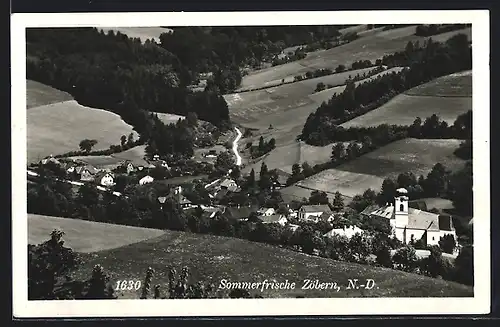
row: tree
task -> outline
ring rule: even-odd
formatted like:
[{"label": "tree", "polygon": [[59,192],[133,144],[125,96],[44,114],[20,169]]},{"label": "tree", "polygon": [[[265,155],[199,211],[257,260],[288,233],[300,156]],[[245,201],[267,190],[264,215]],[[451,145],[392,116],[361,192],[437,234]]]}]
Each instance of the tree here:
[{"label": "tree", "polygon": [[332,152],[331,159],[333,162],[337,162],[344,159],[346,155],[346,152],[345,147],[343,143],[337,142],[332,148]]},{"label": "tree", "polygon": [[332,205],[335,211],[341,211],[344,207],[344,203],[343,198],[340,192],[336,191],[335,194]]},{"label": "tree", "polygon": [[438,163],[433,166],[431,171],[428,175],[426,180],[424,189],[427,195],[433,197],[435,196],[438,197],[444,192],[446,186],[448,173],[443,165]]},{"label": "tree", "polygon": [[393,261],[399,269],[408,272],[412,272],[416,269],[418,261],[415,250],[411,245],[406,245],[395,252],[393,257]]},{"label": "tree", "polygon": [[127,144],[128,146],[132,146],[134,143],[134,134],[132,133],[131,132],[128,136],[127,140]]},{"label": "tree", "polygon": [[50,233],[51,238],[47,241],[38,245],[28,245],[28,298],[31,300],[42,300],[72,298],[76,294],[72,294],[64,296],[55,289],[57,284],[61,282],[68,274],[76,269],[79,265],[81,261],[77,254],[70,248],[64,246],[64,241],[62,237],[65,233],[59,230],[55,230]]},{"label": "tree", "polygon": [[249,188],[255,188],[256,185],[255,172],[253,168],[252,169],[249,174],[247,178],[247,184]]},{"label": "tree", "polygon": [[215,166],[216,170],[220,171],[222,173],[227,173],[234,165],[234,159],[232,155],[227,151],[223,151],[225,152],[220,152],[216,159]]},{"label": "tree", "polygon": [[189,126],[191,126],[196,127],[198,124],[198,117],[196,113],[194,112],[188,112],[188,113],[186,117],[187,122]]},{"label": "tree", "polygon": [[376,253],[376,263],[384,267],[391,268],[392,268],[393,265],[390,250],[390,248],[386,246],[381,246]]},{"label": "tree", "polygon": [[319,92],[324,90],[326,87],[324,83],[323,82],[319,82],[321,83],[318,83],[316,87],[315,92]]},{"label": "tree", "polygon": [[430,249],[430,255],[421,261],[421,270],[427,275],[432,277],[443,276],[445,272],[445,265],[440,248],[436,246],[432,246]]},{"label": "tree", "polygon": [[88,287],[87,291],[84,297],[86,299],[116,299],[117,297],[114,292],[113,287],[109,283],[109,277],[104,271],[101,265],[95,265],[93,269],[91,277],[87,283]]},{"label": "tree", "polygon": [[98,143],[97,140],[83,139],[79,144],[80,150],[89,153],[96,144]]},{"label": "tree", "polygon": [[127,140],[127,137],[124,135],[122,135],[120,139],[120,142],[122,147],[126,144]]},{"label": "tree", "polygon": [[314,170],[313,169],[308,163],[309,162],[303,162],[302,165],[302,172],[305,178],[306,178],[313,175],[314,174]]},{"label": "tree", "polygon": [[265,145],[264,139],[263,136],[260,136],[258,146],[259,153],[262,153],[264,151]]},{"label": "tree", "polygon": [[322,191],[315,190],[313,191],[312,191],[310,196],[309,199],[309,203],[313,205],[315,205],[328,204],[329,202],[326,192]]},{"label": "tree", "polygon": [[451,234],[447,234],[443,236],[442,236],[439,241],[439,246],[442,251],[449,254],[453,254],[454,251],[456,247],[456,242],[454,236]]},{"label": "tree", "polygon": [[393,200],[396,195],[396,189],[397,189],[396,185],[392,179],[388,178],[387,178],[383,180],[381,191],[378,196],[378,201],[380,205],[384,205],[386,203],[392,203]]},{"label": "tree", "polygon": [[468,285],[474,285],[474,269],[473,246],[469,245],[463,247],[455,260],[455,274],[454,279],[458,282]]},{"label": "tree", "polygon": [[260,171],[259,176],[259,186],[261,190],[266,190],[270,188],[272,184],[269,172],[268,171],[267,164],[266,166],[265,162],[262,162]]}]

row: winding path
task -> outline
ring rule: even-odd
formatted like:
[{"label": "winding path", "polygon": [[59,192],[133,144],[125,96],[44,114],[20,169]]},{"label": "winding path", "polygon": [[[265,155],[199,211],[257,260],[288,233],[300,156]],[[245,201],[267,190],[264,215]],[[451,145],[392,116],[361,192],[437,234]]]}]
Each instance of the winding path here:
[{"label": "winding path", "polygon": [[237,136],[233,142],[233,149],[232,149],[236,157],[236,165],[239,166],[241,165],[242,159],[238,152],[238,141],[241,139],[242,135],[241,131],[236,127],[235,128],[235,129],[238,135]]}]

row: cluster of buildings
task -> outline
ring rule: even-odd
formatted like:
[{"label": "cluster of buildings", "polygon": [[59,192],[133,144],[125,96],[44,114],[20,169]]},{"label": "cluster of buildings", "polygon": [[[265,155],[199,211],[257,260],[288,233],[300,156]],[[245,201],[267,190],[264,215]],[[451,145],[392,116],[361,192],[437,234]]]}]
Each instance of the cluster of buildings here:
[{"label": "cluster of buildings", "polygon": [[[451,216],[428,212],[419,208],[412,207],[410,203],[407,189],[399,188],[393,203],[388,203],[384,206],[372,205],[362,210],[361,215],[368,219],[381,219],[389,222],[394,236],[405,244],[422,240],[427,245],[438,245],[441,238],[446,235],[451,235],[457,239]],[[262,208],[252,205],[242,206],[206,205],[200,205],[193,203],[183,195],[183,190],[181,186],[172,187],[172,195],[176,197],[177,201],[184,210],[200,207],[203,211],[203,215],[208,218],[213,218],[219,215],[223,215],[231,219],[247,221],[250,217],[256,217],[265,224],[278,224],[282,226],[287,226],[294,230],[299,227],[291,222],[322,222],[332,223],[341,216],[342,212],[333,212],[328,205],[303,205],[297,208],[292,208],[287,204],[286,214],[282,209],[280,213],[273,208]],[[73,178],[82,182],[92,182],[99,186],[108,188],[114,185],[115,174],[108,169],[98,169],[84,162],[76,160],[60,160],[50,157],[41,161],[42,165],[50,163],[58,164]],[[212,203],[218,203],[232,193],[240,193],[241,189],[235,180],[227,176],[216,180],[205,185]],[[146,168],[150,168],[159,165],[168,169],[168,165],[157,158],[153,158],[154,163],[147,167],[134,165],[131,161],[123,161],[120,165],[122,171],[128,174]],[[343,235],[349,238],[364,231],[356,226],[347,226],[343,228],[334,228],[323,236]],[[139,179],[139,184],[143,185],[155,181],[151,176],[147,175]],[[157,199],[161,206],[165,203],[167,196],[162,196]]]}]

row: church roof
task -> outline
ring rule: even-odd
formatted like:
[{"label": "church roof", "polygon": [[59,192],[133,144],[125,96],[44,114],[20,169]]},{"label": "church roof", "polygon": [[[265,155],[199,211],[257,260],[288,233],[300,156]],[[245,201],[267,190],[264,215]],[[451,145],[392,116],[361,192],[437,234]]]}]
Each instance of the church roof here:
[{"label": "church roof", "polygon": [[420,210],[419,209],[409,208],[408,222],[407,229],[417,229],[433,231],[440,231],[439,224],[439,215]]}]

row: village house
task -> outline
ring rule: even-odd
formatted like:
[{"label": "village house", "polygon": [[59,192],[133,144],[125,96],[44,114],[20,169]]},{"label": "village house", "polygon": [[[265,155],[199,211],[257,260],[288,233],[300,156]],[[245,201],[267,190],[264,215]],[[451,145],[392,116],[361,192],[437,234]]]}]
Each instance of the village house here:
[{"label": "village house", "polygon": [[350,227],[339,228],[333,229],[323,235],[326,237],[332,237],[335,235],[339,236],[343,236],[349,239],[351,239],[354,235],[359,234],[363,234],[364,232],[365,231],[356,226],[348,226]]},{"label": "village house", "polygon": [[238,188],[238,186],[236,182],[232,179],[228,179],[230,178],[224,180],[220,183],[220,187],[226,189],[231,192],[235,192]]},{"label": "village house", "polygon": [[99,171],[99,170],[94,167],[90,165],[85,165],[87,166],[80,166],[76,168],[76,173],[80,176],[80,180],[83,181],[93,181],[95,176]]},{"label": "village house", "polygon": [[224,217],[225,215],[228,219],[243,220],[248,220],[248,219],[252,213],[256,213],[258,209],[258,207],[253,205],[246,205],[248,206],[227,207],[224,212]]},{"label": "village house", "polygon": [[438,245],[440,238],[446,235],[451,235],[457,239],[451,216],[436,214],[409,207],[408,191],[403,188],[397,189],[397,194],[394,199],[394,203],[389,203],[382,207],[372,206],[362,211],[362,215],[375,219],[382,218],[389,220],[393,233],[399,240],[405,244],[422,239],[426,245]]},{"label": "village house", "polygon": [[288,221],[286,217],[283,215],[277,214],[274,214],[270,215],[262,215],[258,217],[262,222],[262,223],[267,224],[276,223],[282,226],[284,226],[286,225]]},{"label": "village house", "polygon": [[334,218],[333,213],[328,205],[302,205],[298,212],[298,219],[302,221],[307,221],[318,222],[321,220],[331,222]]},{"label": "village house", "polygon": [[148,175],[145,176],[139,180],[139,184],[142,185],[148,184],[153,182],[154,180],[154,178]]},{"label": "village house", "polygon": [[171,195],[176,199],[179,204],[183,209],[190,208],[192,207],[193,203],[182,194],[183,191],[181,186],[177,186],[171,190]]},{"label": "village house", "polygon": [[58,165],[62,164],[61,163],[61,162],[55,158],[52,155],[48,157],[41,160],[40,163],[43,165],[49,164],[50,163]]},{"label": "village house", "polygon": [[273,208],[261,208],[260,210],[259,208],[258,214],[261,216],[270,216],[275,214],[275,209]]},{"label": "village house", "polygon": [[106,187],[110,187],[114,185],[114,177],[112,173],[105,171],[101,171],[96,174],[94,178],[94,182],[98,184]]}]

